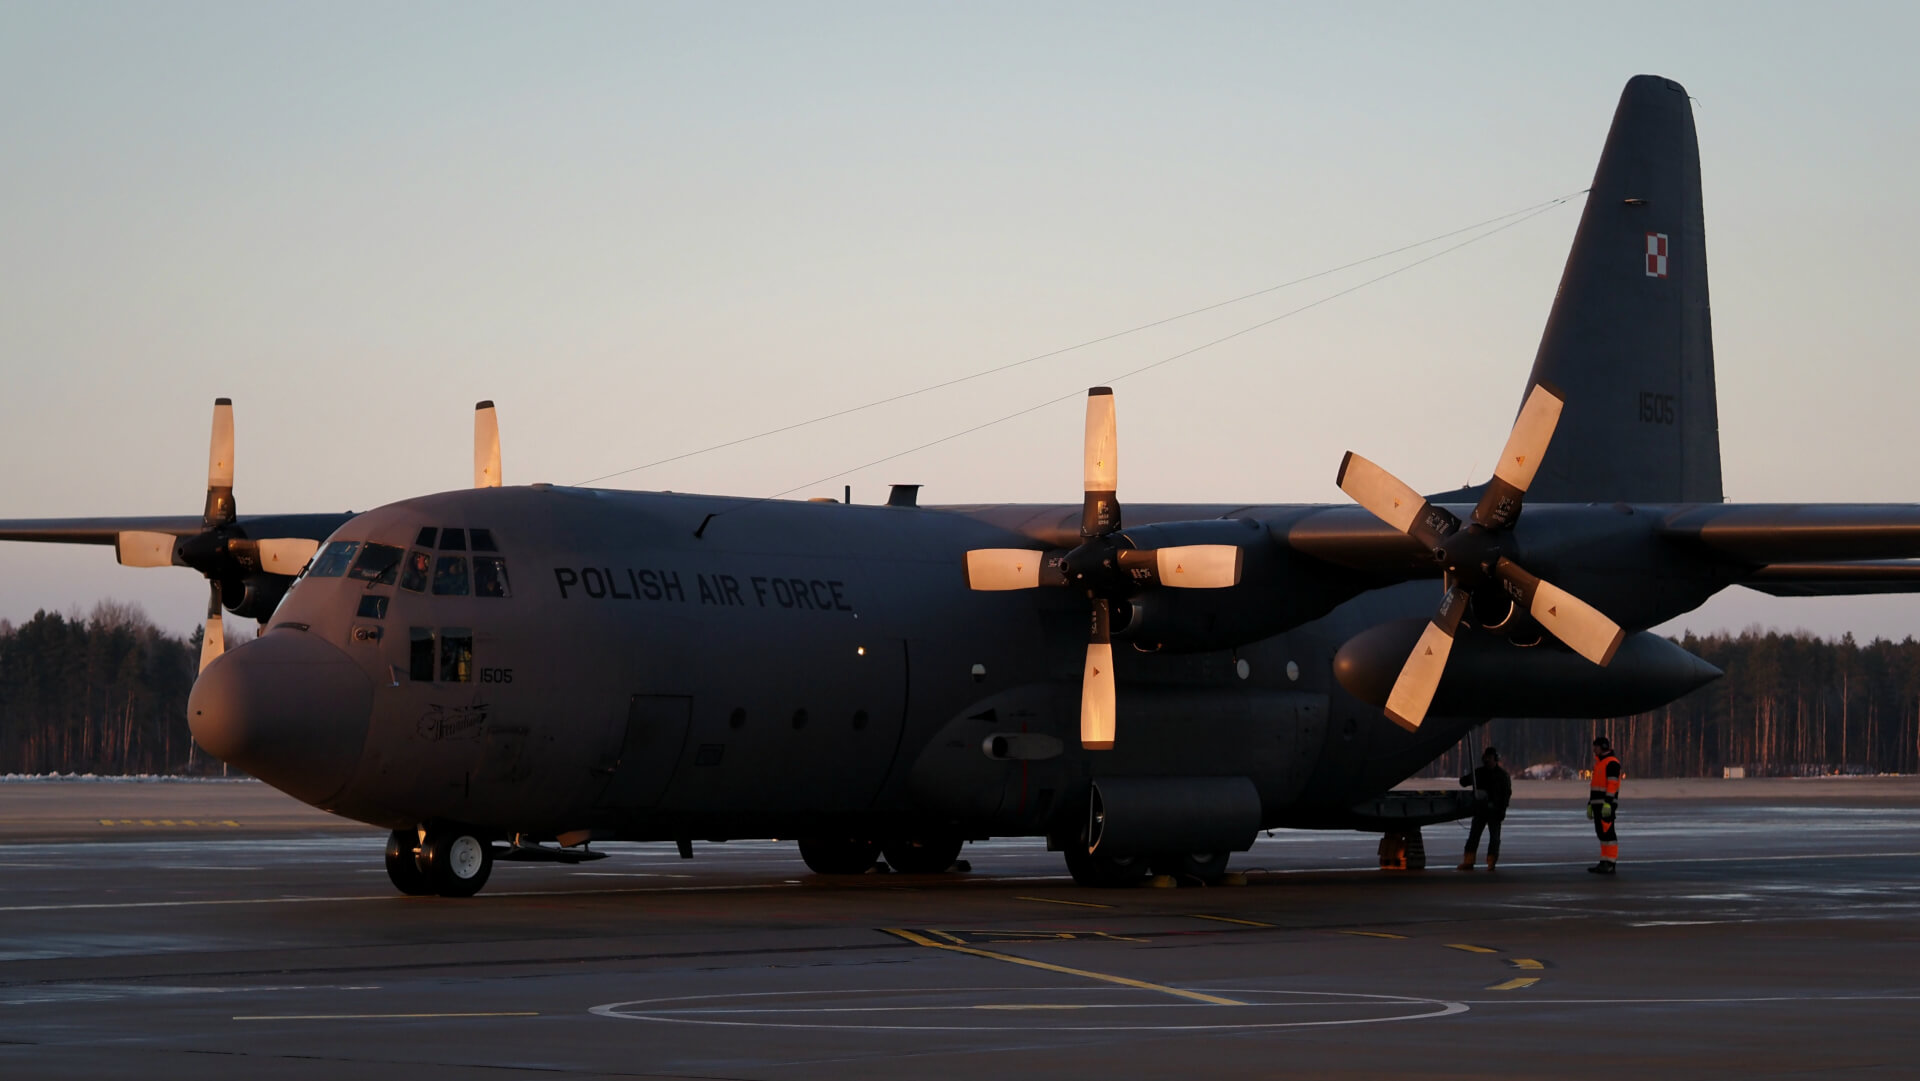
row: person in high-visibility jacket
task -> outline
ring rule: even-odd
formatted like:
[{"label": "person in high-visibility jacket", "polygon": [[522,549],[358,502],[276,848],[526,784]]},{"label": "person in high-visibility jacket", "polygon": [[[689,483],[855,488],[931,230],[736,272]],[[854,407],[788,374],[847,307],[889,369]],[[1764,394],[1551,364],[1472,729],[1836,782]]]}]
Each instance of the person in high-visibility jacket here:
[{"label": "person in high-visibility jacket", "polygon": [[1616,821],[1622,772],[1621,763],[1613,752],[1608,739],[1603,735],[1595,738],[1593,742],[1595,761],[1591,777],[1587,816],[1593,820],[1600,845],[1601,859],[1588,871],[1599,874],[1615,874],[1618,855]]}]

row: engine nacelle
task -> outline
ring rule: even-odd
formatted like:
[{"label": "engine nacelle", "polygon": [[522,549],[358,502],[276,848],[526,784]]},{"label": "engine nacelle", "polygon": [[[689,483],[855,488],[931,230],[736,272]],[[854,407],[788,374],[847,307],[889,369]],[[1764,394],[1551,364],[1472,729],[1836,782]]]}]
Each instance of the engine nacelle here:
[{"label": "engine nacelle", "polygon": [[1259,829],[1262,807],[1257,789],[1248,777],[1124,778],[1100,778],[1093,784],[1087,837],[1090,851],[1105,851],[1113,855],[1210,854],[1251,849]]},{"label": "engine nacelle", "polygon": [[[1588,718],[1626,715],[1656,709],[1721,676],[1721,670],[1659,635],[1644,631],[1628,634],[1609,666],[1600,667],[1549,640],[1538,647],[1526,648],[1482,630],[1463,628],[1457,636],[1428,715],[1476,717],[1527,717]],[[1379,625],[1348,640],[1334,656],[1334,674],[1342,686],[1357,699],[1381,707],[1428,621],[1416,618]]]}]

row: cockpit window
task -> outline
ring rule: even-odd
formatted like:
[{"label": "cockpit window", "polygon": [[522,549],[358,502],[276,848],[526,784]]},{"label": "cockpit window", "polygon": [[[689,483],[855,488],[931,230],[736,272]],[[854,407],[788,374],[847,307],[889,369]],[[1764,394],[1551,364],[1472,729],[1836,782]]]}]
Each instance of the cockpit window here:
[{"label": "cockpit window", "polygon": [[402,589],[418,593],[427,590],[432,564],[432,558],[428,553],[416,550],[407,554],[399,584]]},{"label": "cockpit window", "polygon": [[436,562],[432,586],[432,594],[442,596],[466,596],[469,592],[469,583],[467,559],[463,556],[439,556]]},{"label": "cockpit window", "polygon": [[474,595],[482,597],[510,597],[510,591],[504,558],[495,556],[473,556]]},{"label": "cockpit window", "polygon": [[422,527],[414,543],[418,547],[431,549],[435,545],[437,531],[436,527]]},{"label": "cockpit window", "polygon": [[439,547],[442,551],[464,551],[467,547],[465,530],[456,528],[442,528]]},{"label": "cockpit window", "polygon": [[492,552],[497,551],[490,529],[475,528],[470,530],[471,549],[476,552]]},{"label": "cockpit window", "polygon": [[326,545],[320,553],[312,562],[307,573],[307,577],[339,577],[345,574],[360,544],[355,541],[335,541]]},{"label": "cockpit window", "polygon": [[394,583],[403,550],[394,546],[372,543],[363,545],[363,550],[348,576],[353,579],[364,581],[377,585],[389,585]]}]

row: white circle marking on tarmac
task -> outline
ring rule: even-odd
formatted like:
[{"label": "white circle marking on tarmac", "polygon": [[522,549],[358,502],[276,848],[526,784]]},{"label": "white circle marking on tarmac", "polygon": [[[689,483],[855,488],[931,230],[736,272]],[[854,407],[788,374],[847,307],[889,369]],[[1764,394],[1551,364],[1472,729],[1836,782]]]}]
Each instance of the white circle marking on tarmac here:
[{"label": "white circle marking on tarmac", "polygon": [[[1222,1031],[1344,1026],[1421,1020],[1467,1013],[1471,1007],[1464,1002],[1424,997],[1329,991],[1293,991],[1258,988],[1212,989],[1221,994],[1286,997],[1296,1001],[1254,1002],[1232,1007],[1163,1001],[1078,1004],[1038,1001],[1011,1003],[984,1002],[901,1006],[900,998],[917,995],[952,994],[976,996],[1018,994],[1030,1000],[1064,994],[1128,992],[1124,989],[1097,987],[966,987],[962,988],[886,988],[734,993],[630,1000],[591,1007],[590,1013],[604,1017],[674,1024],[817,1030],[1015,1032]],[[1418,1012],[1298,1021],[1247,1021],[1207,1023],[1157,1023],[1139,1020],[1109,1025],[1052,1024],[1064,1014],[1099,1010],[1262,1011],[1336,1008],[1418,1008]],[[769,1016],[801,1014],[813,1015],[952,1012],[983,1011],[1038,1014],[1035,1024],[877,1024],[868,1018],[858,1021],[782,1021],[761,1019]],[[858,995],[887,996],[890,1004],[869,1006],[697,1006],[693,1004],[759,999],[787,1000]]]}]

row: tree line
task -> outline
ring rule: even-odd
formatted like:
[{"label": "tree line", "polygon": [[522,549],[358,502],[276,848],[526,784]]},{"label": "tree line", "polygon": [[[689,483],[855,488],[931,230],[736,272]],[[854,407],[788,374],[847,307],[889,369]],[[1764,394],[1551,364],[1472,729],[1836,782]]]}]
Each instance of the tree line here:
[{"label": "tree line", "polygon": [[[0,773],[180,774],[219,771],[221,765],[194,749],[187,723],[187,698],[197,671],[203,628],[186,638],[157,628],[137,606],[101,601],[87,617],[41,611],[19,626],[0,619]],[[246,633],[228,624],[229,644]]]},{"label": "tree line", "polygon": [[1578,770],[1591,765],[1591,739],[1605,733],[1628,771],[1642,777],[1719,777],[1731,766],[1751,777],[1920,772],[1920,641],[1877,639],[1862,645],[1849,634],[1837,640],[1753,629],[1739,634],[1686,635],[1675,642],[1723,670],[1725,676],[1657,711],[1593,722],[1543,719],[1498,719],[1468,738],[1426,772],[1433,776],[1459,775],[1489,742],[1499,747],[1505,767],[1517,774],[1530,767]]},{"label": "tree line", "polygon": [[[1635,776],[1719,777],[1727,767],[1740,767],[1749,776],[1800,776],[1845,773],[1920,773],[1920,641],[1832,639],[1754,629],[1739,634],[1687,635],[1677,643],[1725,671],[1724,677],[1658,711],[1594,722],[1542,719],[1495,719],[1425,771],[1432,776],[1458,775],[1477,761],[1480,748],[1494,742],[1514,773],[1533,767],[1579,770],[1590,762],[1590,738],[1604,731]],[[193,747],[187,724],[187,698],[197,671],[201,629],[186,638],[155,627],[137,607],[103,601],[84,617],[42,611],[18,627],[0,619],[0,774],[69,772],[115,774],[207,772],[221,768]],[[245,638],[245,627],[229,623],[229,645]]]}]

